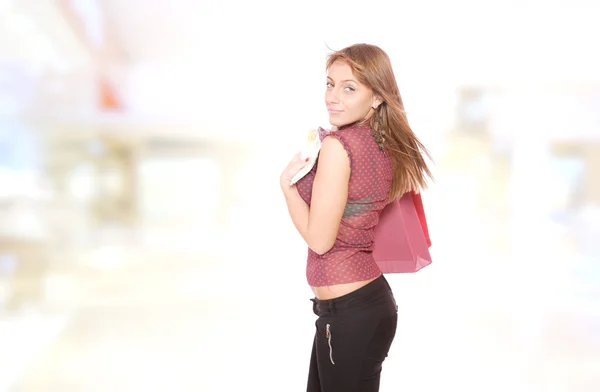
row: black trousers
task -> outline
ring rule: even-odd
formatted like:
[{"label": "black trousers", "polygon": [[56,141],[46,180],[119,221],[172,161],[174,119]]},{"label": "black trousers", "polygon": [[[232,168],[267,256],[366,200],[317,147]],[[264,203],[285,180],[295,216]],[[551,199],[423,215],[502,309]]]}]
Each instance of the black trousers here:
[{"label": "black trousers", "polygon": [[387,356],[396,332],[398,313],[398,309],[390,287],[383,274],[380,277],[363,287],[344,296],[329,300],[319,300],[313,297],[313,311],[318,316],[312,351],[308,381],[307,392],[379,392],[380,376],[383,362]]}]

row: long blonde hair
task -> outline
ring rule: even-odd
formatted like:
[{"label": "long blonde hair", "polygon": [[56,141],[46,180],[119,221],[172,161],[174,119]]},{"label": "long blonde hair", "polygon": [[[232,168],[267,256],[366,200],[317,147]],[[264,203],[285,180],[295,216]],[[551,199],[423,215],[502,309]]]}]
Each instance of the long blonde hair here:
[{"label": "long blonde hair", "polygon": [[389,57],[383,50],[376,46],[367,44],[356,44],[330,54],[327,59],[326,68],[330,68],[335,61],[345,61],[351,68],[354,75],[363,84],[369,87],[375,95],[380,97],[383,101],[377,108],[369,120],[369,124],[375,136],[393,161],[394,172],[390,194],[390,201],[398,198],[407,192],[412,191],[418,192],[427,187],[427,178],[432,179],[432,175],[423,155],[431,159],[430,154],[414,133],[408,123],[402,100]]}]

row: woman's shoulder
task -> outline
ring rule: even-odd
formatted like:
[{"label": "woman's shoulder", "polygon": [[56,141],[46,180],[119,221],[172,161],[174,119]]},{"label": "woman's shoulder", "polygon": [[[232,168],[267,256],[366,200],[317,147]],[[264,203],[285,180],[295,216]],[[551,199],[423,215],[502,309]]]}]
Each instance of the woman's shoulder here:
[{"label": "woman's shoulder", "polygon": [[367,124],[351,124],[330,133],[331,135],[336,136],[344,141],[350,145],[362,146],[371,144],[374,141],[373,138],[370,126]]},{"label": "woman's shoulder", "polygon": [[354,157],[372,154],[376,152],[376,144],[371,132],[371,129],[369,125],[356,124],[352,124],[336,130],[330,131],[326,135],[339,141],[347,152],[352,161]]},{"label": "woman's shoulder", "polygon": [[351,124],[329,132],[329,136],[330,135],[337,137],[341,139],[348,140],[348,142],[354,141],[355,142],[366,141],[371,135],[371,127],[367,124]]},{"label": "woman's shoulder", "polygon": [[340,128],[336,131],[334,132],[349,133],[364,133],[369,134],[371,130],[370,124],[366,123],[357,122],[355,123],[349,124],[344,126]]}]

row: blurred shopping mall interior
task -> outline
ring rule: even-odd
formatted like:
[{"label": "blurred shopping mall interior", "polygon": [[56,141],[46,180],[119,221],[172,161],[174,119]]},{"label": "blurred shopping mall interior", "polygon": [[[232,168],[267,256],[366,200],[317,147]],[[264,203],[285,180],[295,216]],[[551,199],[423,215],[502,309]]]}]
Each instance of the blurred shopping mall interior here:
[{"label": "blurred shopping mall interior", "polygon": [[412,127],[432,153],[435,180],[423,195],[432,241],[433,264],[415,274],[389,275],[400,309],[398,331],[382,376],[382,391],[447,391],[600,392],[600,59],[597,55],[600,5],[592,1],[385,1],[291,2],[226,0],[0,0],[0,392],[227,391],[304,391],[315,321],[304,273],[306,247],[290,222],[278,185],[278,175],[301,145],[309,127],[329,126],[323,104],[324,62],[328,52],[359,41],[380,45],[391,58]]}]

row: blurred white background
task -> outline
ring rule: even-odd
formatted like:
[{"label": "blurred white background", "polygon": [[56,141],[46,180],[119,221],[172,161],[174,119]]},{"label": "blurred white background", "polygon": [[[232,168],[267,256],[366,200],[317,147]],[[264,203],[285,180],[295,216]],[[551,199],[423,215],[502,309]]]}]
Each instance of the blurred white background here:
[{"label": "blurred white background", "polygon": [[337,1],[320,2],[149,0],[0,0],[0,391],[304,391],[315,318],[304,273],[306,247],[289,220],[278,186],[279,173],[301,144],[309,127],[328,126],[323,100],[326,53],[360,41],[378,45],[390,55],[412,127],[433,153],[436,181],[423,195],[433,243],[434,264],[417,274],[388,276],[400,307],[399,331],[384,369],[381,391],[474,391],[597,392],[600,388],[600,83],[598,52],[600,4],[593,1]]}]

